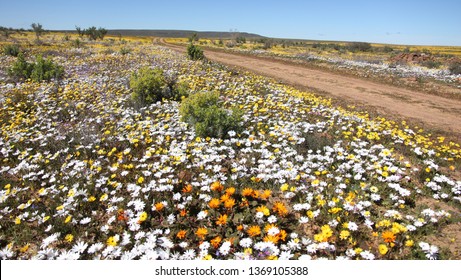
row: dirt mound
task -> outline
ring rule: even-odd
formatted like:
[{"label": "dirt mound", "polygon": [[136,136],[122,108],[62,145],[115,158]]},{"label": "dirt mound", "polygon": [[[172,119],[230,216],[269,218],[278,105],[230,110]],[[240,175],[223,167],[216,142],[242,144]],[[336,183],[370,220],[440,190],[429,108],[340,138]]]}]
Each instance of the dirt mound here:
[{"label": "dirt mound", "polygon": [[416,63],[422,63],[420,62],[431,61],[435,59],[432,55],[424,53],[401,53],[391,58],[391,61],[394,62]]}]

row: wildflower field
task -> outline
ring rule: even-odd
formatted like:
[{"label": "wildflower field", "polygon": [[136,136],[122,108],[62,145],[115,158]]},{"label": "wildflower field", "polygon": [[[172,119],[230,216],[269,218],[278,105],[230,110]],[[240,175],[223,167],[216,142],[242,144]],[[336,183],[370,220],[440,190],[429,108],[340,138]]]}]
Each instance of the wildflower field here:
[{"label": "wildflower field", "polygon": [[[442,135],[432,135],[403,122],[392,121],[347,108],[335,107],[331,101],[260,76],[239,72],[211,62],[189,60],[187,56],[153,44],[152,39],[136,38],[127,41],[109,40],[75,45],[55,34],[43,38],[43,45],[31,44],[28,38],[17,38],[26,59],[31,61],[40,54],[64,67],[63,79],[44,82],[10,80],[8,72],[18,58],[4,54],[0,55],[0,259],[354,259],[460,259],[459,247],[461,212],[461,149],[459,144],[448,140]],[[179,112],[181,101],[163,100],[144,107],[133,104],[129,76],[143,67],[163,69],[166,76],[186,84],[190,95],[202,92],[217,92],[226,108],[237,107],[243,114],[239,131],[229,131],[223,138],[198,137],[193,127],[182,121]]]}]

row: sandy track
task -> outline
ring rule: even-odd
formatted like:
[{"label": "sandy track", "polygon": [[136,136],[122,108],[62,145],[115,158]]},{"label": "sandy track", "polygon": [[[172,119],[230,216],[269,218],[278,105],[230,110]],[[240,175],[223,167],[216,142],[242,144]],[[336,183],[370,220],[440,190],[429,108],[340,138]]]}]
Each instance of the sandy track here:
[{"label": "sandy track", "polygon": [[[312,69],[298,65],[262,58],[243,55],[226,53],[207,49],[204,53],[208,59],[227,65],[243,69],[266,76],[297,86],[306,87],[337,99],[343,100],[349,104],[370,107],[381,114],[418,122],[429,128],[448,133],[455,136],[459,139],[461,135],[461,100],[455,100],[383,84],[373,82],[358,78],[348,77],[337,74],[316,69]],[[185,47],[168,44],[163,44],[176,51],[185,52]]]}]

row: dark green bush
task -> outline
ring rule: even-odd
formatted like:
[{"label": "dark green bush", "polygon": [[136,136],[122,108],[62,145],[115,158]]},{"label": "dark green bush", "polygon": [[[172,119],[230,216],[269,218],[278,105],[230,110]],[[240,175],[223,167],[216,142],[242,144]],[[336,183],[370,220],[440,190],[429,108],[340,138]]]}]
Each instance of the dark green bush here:
[{"label": "dark green bush", "polygon": [[62,66],[56,64],[49,58],[45,59],[44,60],[42,56],[38,56],[34,65],[32,71],[30,78],[35,81],[49,81],[52,79],[57,79],[61,78],[64,74],[64,70]]},{"label": "dark green bush", "polygon": [[461,62],[454,62],[450,64],[449,69],[449,70],[451,73],[456,75],[461,74]]},{"label": "dark green bush", "polygon": [[219,93],[205,92],[192,95],[182,101],[180,108],[181,120],[195,127],[196,135],[200,137],[209,137],[224,138],[228,136],[228,132],[232,130],[236,132],[240,132],[240,123],[242,120],[242,112],[236,109],[230,110],[223,108],[222,104],[219,99]]},{"label": "dark green bush", "polygon": [[187,53],[189,58],[193,60],[201,60],[205,58],[203,52],[203,50],[199,47],[193,44],[190,44],[187,49]]},{"label": "dark green bush", "polygon": [[15,78],[24,79],[30,78],[33,68],[33,64],[27,62],[25,59],[24,55],[20,52],[16,61],[11,68],[8,69],[8,71],[9,75]]},{"label": "dark green bush", "polygon": [[352,42],[347,45],[348,50],[352,52],[360,51],[363,52],[367,52],[372,50],[372,47],[370,43],[362,42]]},{"label": "dark green bush", "polygon": [[13,77],[19,79],[31,79],[38,82],[43,81],[49,81],[52,79],[57,79],[61,78],[64,74],[64,69],[61,65],[56,64],[49,58],[45,59],[41,56],[37,56],[36,62],[30,63],[25,60],[24,55],[20,53],[17,60],[9,70],[9,74]]},{"label": "dark green bush", "polygon": [[18,45],[14,44],[12,45],[5,45],[3,48],[3,53],[6,55],[8,55],[16,57],[19,55],[20,51],[20,49]]}]

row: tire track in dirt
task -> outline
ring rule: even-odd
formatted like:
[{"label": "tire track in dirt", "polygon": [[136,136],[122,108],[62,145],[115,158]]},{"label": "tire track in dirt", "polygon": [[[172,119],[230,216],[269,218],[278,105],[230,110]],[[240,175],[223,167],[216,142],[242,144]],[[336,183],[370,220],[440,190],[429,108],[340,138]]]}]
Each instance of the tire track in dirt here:
[{"label": "tire track in dirt", "polygon": [[[308,88],[339,100],[344,100],[347,104],[363,106],[377,110],[380,114],[412,120],[422,124],[426,127],[452,135],[461,139],[461,100],[457,100],[423,93],[398,87],[373,82],[358,78],[350,77],[316,69],[312,69],[298,65],[262,58],[205,49],[204,53],[207,59],[269,77],[296,86]],[[179,52],[184,53],[187,47],[169,44],[162,41],[162,45]]]}]

